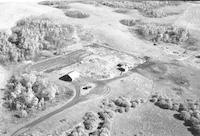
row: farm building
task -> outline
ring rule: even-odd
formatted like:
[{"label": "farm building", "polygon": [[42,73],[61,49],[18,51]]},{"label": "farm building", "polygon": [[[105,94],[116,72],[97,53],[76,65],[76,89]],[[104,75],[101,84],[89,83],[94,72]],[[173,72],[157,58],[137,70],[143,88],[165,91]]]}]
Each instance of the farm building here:
[{"label": "farm building", "polygon": [[126,64],[119,63],[118,65],[117,63],[117,69],[122,72],[127,72],[129,70],[129,66]]},{"label": "farm building", "polygon": [[70,82],[75,80],[80,77],[80,73],[76,71],[72,71],[67,74],[59,78],[61,80]]}]

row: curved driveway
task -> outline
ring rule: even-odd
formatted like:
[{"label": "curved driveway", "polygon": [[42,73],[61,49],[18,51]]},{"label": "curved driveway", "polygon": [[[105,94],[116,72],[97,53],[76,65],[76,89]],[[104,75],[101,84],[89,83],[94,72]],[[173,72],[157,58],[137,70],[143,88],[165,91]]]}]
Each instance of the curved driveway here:
[{"label": "curved driveway", "polygon": [[[89,95],[83,96],[81,96],[80,93],[80,87],[77,83],[73,83],[75,87],[76,92],[74,97],[71,101],[67,103],[63,106],[56,110],[47,114],[46,115],[39,118],[28,124],[14,132],[11,136],[17,136],[29,130],[33,127],[41,122],[42,122],[47,119],[58,113],[62,112],[63,110],[67,110],[66,109],[71,107],[80,102],[87,100],[87,97],[85,97]],[[92,90],[102,90],[98,88],[106,87],[105,86],[104,82],[99,81],[101,82],[96,82],[97,86]],[[103,92],[106,93],[106,92],[107,91]]]},{"label": "curved driveway", "polygon": [[[75,95],[72,100],[68,102],[64,105],[58,109],[43,116],[37,119],[21,128],[15,131],[11,136],[17,136],[29,130],[33,127],[56,114],[61,112],[71,107],[80,102],[84,101],[88,99],[87,96],[93,94],[97,94],[101,96],[108,93],[106,92],[109,90],[107,86],[107,91],[102,91],[102,88],[106,87],[106,83],[107,84],[112,81],[129,75],[129,73],[126,74],[110,79],[104,80],[98,80],[94,81],[93,79],[86,79],[87,81],[92,82],[96,84],[96,87],[91,90],[89,94],[85,96],[81,96],[80,93],[80,86],[78,82],[73,82],[73,84],[75,88]],[[69,54],[52,58],[48,60],[37,63],[28,68],[29,69],[37,71],[43,71],[49,68],[51,68],[60,63],[61,62],[65,63],[66,65],[70,65],[73,63],[78,62],[74,60],[80,60],[80,57],[85,53],[83,50],[79,50]],[[69,58],[71,59],[68,59]],[[52,63],[53,62],[55,63]]]}]

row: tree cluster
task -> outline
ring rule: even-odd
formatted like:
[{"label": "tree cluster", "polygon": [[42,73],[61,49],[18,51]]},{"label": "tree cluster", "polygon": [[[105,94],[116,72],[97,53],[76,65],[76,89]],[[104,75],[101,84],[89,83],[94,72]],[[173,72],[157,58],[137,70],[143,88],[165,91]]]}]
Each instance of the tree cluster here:
[{"label": "tree cluster", "polygon": [[160,18],[168,16],[168,14],[162,10],[160,9],[147,9],[149,10],[145,10],[144,13],[145,16],[155,18]]},{"label": "tree cluster", "polygon": [[115,112],[121,113],[125,112],[129,112],[130,108],[136,108],[137,105],[145,102],[144,101],[143,99],[138,99],[132,98],[134,99],[129,99],[125,97],[120,96],[120,97],[113,99],[104,99],[102,102],[102,103],[101,107],[105,109],[109,109]]},{"label": "tree cluster", "polygon": [[52,6],[56,5],[60,5],[67,4],[67,1],[56,1],[48,0],[44,0],[46,1],[42,1],[37,4],[43,5]]},{"label": "tree cluster", "polygon": [[89,14],[85,13],[81,11],[75,10],[66,10],[64,13],[66,16],[74,18],[85,18],[89,17]]},{"label": "tree cluster", "polygon": [[184,124],[190,127],[192,132],[195,134],[200,135],[200,100],[193,100],[189,99],[182,103],[175,102],[173,99],[165,98],[157,94],[153,94],[150,100],[152,102],[156,105],[160,107],[160,108],[172,110],[179,112],[178,117],[179,119],[184,120],[185,123]]},{"label": "tree cluster", "polygon": [[25,60],[30,60],[36,57],[40,52],[40,51],[47,50],[58,53],[65,46],[71,45],[71,44],[75,42],[73,37],[74,29],[72,26],[68,25],[60,25],[55,23],[49,19],[48,18],[36,17],[30,17],[21,20],[17,22],[16,26],[12,28],[12,34],[9,35],[5,33],[1,32],[0,35],[0,48],[1,62],[5,63],[10,62],[19,62]]},{"label": "tree cluster", "polygon": [[139,23],[137,27],[137,33],[142,36],[144,36],[145,39],[155,42],[163,42],[167,43],[180,44],[187,41],[189,38],[189,34],[187,30],[183,28],[170,25],[165,24],[149,23]]},{"label": "tree cluster", "polygon": [[51,100],[55,98],[56,94],[58,94],[58,88],[55,84],[51,82],[40,74],[30,73],[29,74],[25,73],[25,74],[19,76],[17,75],[13,75],[7,84],[7,88],[5,92],[5,102],[8,108],[11,110],[17,111],[19,113],[18,115],[19,117],[23,117],[27,116],[28,113],[35,109],[40,109],[44,108],[45,104],[45,102]]},{"label": "tree cluster", "polygon": [[85,129],[88,130],[92,131],[96,129],[97,129],[99,122],[100,121],[98,117],[98,114],[93,112],[89,112],[85,113],[85,114],[83,118],[84,121],[83,122]]},{"label": "tree cluster", "polygon": [[130,19],[124,19],[120,20],[120,23],[127,26],[134,26],[136,24],[136,20]]},{"label": "tree cluster", "polygon": [[68,132],[65,132],[65,136],[110,136],[111,126],[112,118],[114,117],[114,113],[110,110],[101,110],[103,111],[93,112],[86,112],[84,116],[83,117],[83,122]]}]

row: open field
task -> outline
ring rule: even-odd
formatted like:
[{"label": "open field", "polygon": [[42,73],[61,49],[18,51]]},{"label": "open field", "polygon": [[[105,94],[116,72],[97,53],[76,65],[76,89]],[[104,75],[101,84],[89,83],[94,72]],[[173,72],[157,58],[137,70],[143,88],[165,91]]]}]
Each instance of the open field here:
[{"label": "open field", "polygon": [[162,136],[200,136],[200,130],[200,37],[200,27],[199,23],[200,17],[200,6],[198,2],[164,1],[108,0],[61,0],[57,1],[49,0],[45,1],[39,0],[21,0],[17,1],[0,1],[0,64],[0,114],[0,136]]}]

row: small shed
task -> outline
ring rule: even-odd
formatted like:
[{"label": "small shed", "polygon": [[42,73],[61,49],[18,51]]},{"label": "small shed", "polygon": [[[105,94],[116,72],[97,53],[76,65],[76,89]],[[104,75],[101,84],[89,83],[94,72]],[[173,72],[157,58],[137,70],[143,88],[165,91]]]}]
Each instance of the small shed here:
[{"label": "small shed", "polygon": [[75,80],[80,77],[80,73],[76,71],[72,71],[67,74],[59,78],[61,80],[70,82]]},{"label": "small shed", "polygon": [[129,70],[129,66],[126,64],[121,63],[117,64],[117,69],[122,72],[127,72]]}]

